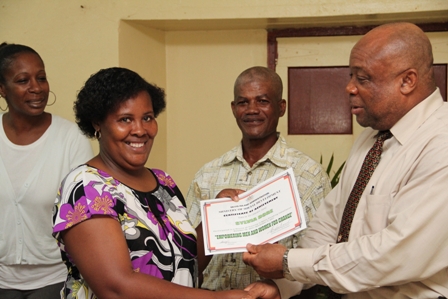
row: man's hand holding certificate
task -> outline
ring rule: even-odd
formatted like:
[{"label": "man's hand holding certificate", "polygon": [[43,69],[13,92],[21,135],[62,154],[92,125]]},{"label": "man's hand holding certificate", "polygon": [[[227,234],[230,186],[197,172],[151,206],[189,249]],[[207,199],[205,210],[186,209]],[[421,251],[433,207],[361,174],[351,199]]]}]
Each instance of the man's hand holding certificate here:
[{"label": "man's hand holding certificate", "polygon": [[273,243],[298,232],[306,228],[306,223],[293,171],[289,169],[256,186],[250,190],[239,195],[240,201],[235,202],[228,198],[211,199],[201,201],[202,219],[204,234],[205,255],[238,252],[246,252],[246,243],[258,244]]}]

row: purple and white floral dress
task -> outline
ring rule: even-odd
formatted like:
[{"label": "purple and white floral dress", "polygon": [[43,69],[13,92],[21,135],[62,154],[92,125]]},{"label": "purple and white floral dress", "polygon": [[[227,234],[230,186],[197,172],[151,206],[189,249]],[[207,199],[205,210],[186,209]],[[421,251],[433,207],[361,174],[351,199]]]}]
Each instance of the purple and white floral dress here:
[{"label": "purple and white floral dress", "polygon": [[53,235],[57,239],[63,259],[68,269],[68,276],[63,291],[63,298],[82,298],[91,299],[96,297],[86,282],[66,251],[60,232],[89,219],[94,215],[108,215],[119,221],[128,246],[131,261],[134,270],[185,286],[194,286],[195,277],[196,243],[196,232],[188,219],[183,196],[171,177],[163,171],[155,169],[150,170],[155,176],[158,182],[157,187],[151,192],[142,192],[131,188],[116,180],[107,173],[87,165],[81,165],[69,173],[61,184],[56,201],[53,213]]}]

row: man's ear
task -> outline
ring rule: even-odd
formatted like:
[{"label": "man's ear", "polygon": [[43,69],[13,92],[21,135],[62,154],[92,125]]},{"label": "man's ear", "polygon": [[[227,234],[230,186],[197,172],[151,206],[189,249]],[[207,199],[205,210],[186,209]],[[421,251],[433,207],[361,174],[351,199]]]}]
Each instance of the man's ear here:
[{"label": "man's ear", "polygon": [[283,99],[279,102],[280,108],[280,117],[284,116],[284,115],[286,111],[286,101],[287,100]]},{"label": "man's ear", "polygon": [[231,106],[232,112],[234,116],[235,118],[236,116],[236,111],[235,113],[236,107],[236,105],[234,101],[231,101]]},{"label": "man's ear", "polygon": [[418,74],[416,70],[414,69],[409,69],[402,74],[401,79],[401,84],[400,89],[402,94],[408,94],[412,92],[416,87],[418,82]]}]

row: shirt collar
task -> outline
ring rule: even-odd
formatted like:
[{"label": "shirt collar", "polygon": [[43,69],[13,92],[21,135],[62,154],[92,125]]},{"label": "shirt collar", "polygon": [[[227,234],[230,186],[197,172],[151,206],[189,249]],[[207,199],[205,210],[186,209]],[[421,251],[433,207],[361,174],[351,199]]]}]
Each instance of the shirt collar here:
[{"label": "shirt collar", "polygon": [[[285,157],[287,151],[287,147],[286,140],[278,132],[277,134],[278,138],[276,142],[266,154],[258,161],[252,166],[255,167],[259,164],[268,160],[279,167],[285,168],[287,165]],[[245,162],[243,155],[242,143],[241,142],[236,146],[231,151],[227,152],[223,158],[223,165],[228,164],[236,160],[238,160],[243,163]]]},{"label": "shirt collar", "polygon": [[439,87],[432,94],[413,108],[398,121],[391,129],[392,134],[396,138],[399,143],[403,145],[411,139],[414,133],[428,118],[432,114],[444,104],[443,99],[440,93]]}]

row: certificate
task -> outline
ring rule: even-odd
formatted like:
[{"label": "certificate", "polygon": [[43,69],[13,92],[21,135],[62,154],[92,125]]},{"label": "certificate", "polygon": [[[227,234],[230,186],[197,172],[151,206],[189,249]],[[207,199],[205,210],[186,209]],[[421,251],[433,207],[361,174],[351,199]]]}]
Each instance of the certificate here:
[{"label": "certificate", "polygon": [[205,255],[228,253],[245,252],[247,243],[258,244],[273,243],[307,228],[294,174],[291,168],[267,180],[247,191],[239,195],[240,201],[235,202],[228,198],[201,200],[201,213],[204,239]]}]

